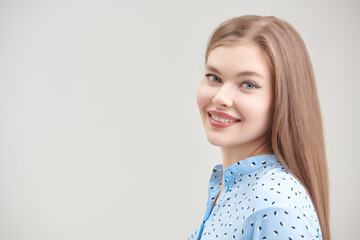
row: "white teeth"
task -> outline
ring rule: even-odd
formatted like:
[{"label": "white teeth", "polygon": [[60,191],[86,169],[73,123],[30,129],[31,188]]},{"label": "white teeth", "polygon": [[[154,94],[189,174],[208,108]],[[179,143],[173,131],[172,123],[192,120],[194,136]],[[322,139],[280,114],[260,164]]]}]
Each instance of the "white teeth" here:
[{"label": "white teeth", "polygon": [[217,121],[220,122],[224,123],[224,122],[226,123],[231,122],[229,123],[236,122],[236,120],[232,120],[224,118],[221,118],[215,115],[211,115],[212,118]]}]

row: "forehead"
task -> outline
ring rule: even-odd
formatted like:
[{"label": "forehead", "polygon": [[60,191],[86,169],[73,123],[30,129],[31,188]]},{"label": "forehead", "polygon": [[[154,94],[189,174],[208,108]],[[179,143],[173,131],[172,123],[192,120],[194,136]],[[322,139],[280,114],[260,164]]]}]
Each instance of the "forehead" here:
[{"label": "forehead", "polygon": [[222,45],[212,50],[209,55],[206,63],[207,67],[211,67],[215,68],[223,74],[231,75],[236,74],[240,72],[247,71],[251,71],[256,72],[266,77],[271,77],[270,68],[267,62],[266,57],[263,51],[259,46],[254,43],[250,43],[242,43],[230,45]]}]

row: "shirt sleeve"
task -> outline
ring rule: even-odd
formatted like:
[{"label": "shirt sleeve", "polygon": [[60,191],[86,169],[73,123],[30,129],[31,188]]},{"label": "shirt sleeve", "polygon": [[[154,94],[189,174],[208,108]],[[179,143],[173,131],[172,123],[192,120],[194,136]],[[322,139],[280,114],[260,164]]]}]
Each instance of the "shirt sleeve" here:
[{"label": "shirt sleeve", "polygon": [[267,208],[256,213],[251,221],[254,225],[253,232],[253,240],[270,240],[275,239],[279,240],[306,239],[321,239],[321,231],[316,228],[314,230],[313,226],[318,226],[313,219],[309,218],[305,215],[301,215],[300,211],[291,207],[287,208],[275,207]]}]

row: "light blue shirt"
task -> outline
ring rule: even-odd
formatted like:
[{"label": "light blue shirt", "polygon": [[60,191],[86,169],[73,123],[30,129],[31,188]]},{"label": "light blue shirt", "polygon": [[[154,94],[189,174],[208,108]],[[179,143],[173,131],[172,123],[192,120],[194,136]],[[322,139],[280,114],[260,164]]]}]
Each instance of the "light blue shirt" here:
[{"label": "light blue shirt", "polygon": [[214,167],[209,183],[208,201],[205,215],[202,225],[190,235],[189,240],[212,240],[219,239],[223,240],[244,239],[280,239],[284,240],[299,239],[322,239],[320,226],[315,209],[309,196],[304,188],[281,164],[275,155],[259,155],[242,160],[225,169],[224,174],[224,189],[214,206],[215,199],[219,194],[221,189],[223,174],[223,169],[221,164]]}]

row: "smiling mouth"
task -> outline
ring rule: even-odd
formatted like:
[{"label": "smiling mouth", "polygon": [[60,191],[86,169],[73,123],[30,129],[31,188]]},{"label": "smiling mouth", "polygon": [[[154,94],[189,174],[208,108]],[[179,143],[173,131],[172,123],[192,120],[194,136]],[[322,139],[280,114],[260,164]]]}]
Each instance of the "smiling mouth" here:
[{"label": "smiling mouth", "polygon": [[[210,111],[206,114],[208,114],[209,123],[214,127],[219,128],[226,128],[234,125],[240,122],[242,121],[239,119],[233,118],[233,117],[229,115],[224,113],[220,113],[215,111]],[[221,117],[219,116],[218,115],[221,115]],[[215,115],[216,113],[217,115]],[[233,119],[230,119],[231,118]]]},{"label": "smiling mouth", "polygon": [[213,114],[210,114],[209,112],[210,117],[216,121],[218,122],[225,123],[230,123],[239,122],[242,120],[236,120],[228,119],[217,116]]}]

